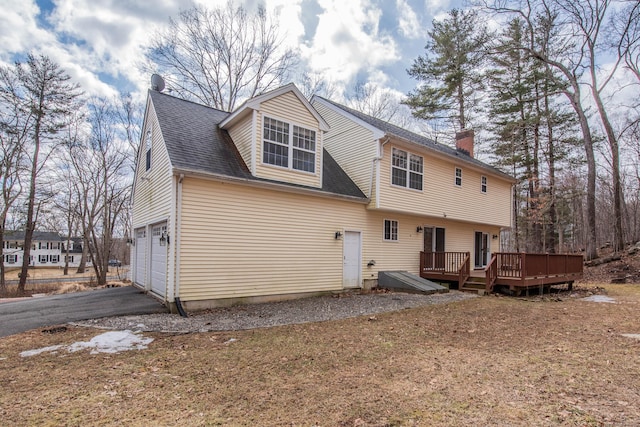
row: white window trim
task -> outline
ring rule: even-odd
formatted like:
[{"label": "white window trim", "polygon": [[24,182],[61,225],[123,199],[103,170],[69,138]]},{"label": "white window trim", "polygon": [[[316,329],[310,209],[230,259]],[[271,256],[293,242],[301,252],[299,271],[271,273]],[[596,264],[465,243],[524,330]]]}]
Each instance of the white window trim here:
[{"label": "white window trim", "polygon": [[[401,188],[413,191],[423,192],[424,188],[424,156],[414,153],[410,151],[395,147],[391,147],[390,166],[390,185],[397,188]],[[393,165],[393,151],[396,150],[404,152],[407,154],[407,168],[401,168]],[[393,183],[393,169],[395,168],[406,172],[406,186],[403,186]],[[410,170],[410,161],[412,155],[422,158],[422,172],[420,173]],[[410,174],[412,173],[418,174],[422,177],[421,184],[422,189],[418,189],[410,187]]]},{"label": "white window trim", "polygon": [[[383,222],[383,241],[388,242],[398,242],[399,240],[399,222],[398,220],[388,219],[384,219]],[[390,237],[388,240],[386,237],[386,224],[388,220],[390,223],[391,228],[390,233]],[[396,227],[395,234],[396,239],[393,239],[393,223],[395,223]]]},{"label": "white window trim", "polygon": [[145,132],[145,148],[144,152],[145,172],[148,172],[152,167],[152,161],[151,155],[152,157],[153,135],[153,131],[151,127]]},{"label": "white window trim", "polygon": [[[463,172],[462,168],[458,167],[455,167],[454,172],[454,186],[459,188],[462,187],[463,177]],[[459,185],[458,183],[458,177],[460,181]],[[458,170],[460,173],[459,177],[458,175]]]},{"label": "white window trim", "polygon": [[488,180],[487,176],[483,175],[481,175],[481,193],[483,194],[487,194],[488,192]]},{"label": "white window trim", "polygon": [[[319,133],[318,129],[314,129],[300,124],[296,122],[271,115],[267,115],[263,114],[262,117],[260,131],[260,164],[267,167],[271,167],[298,173],[301,173],[313,176],[317,176],[319,167],[318,168],[319,144]],[[264,131],[265,119],[276,120],[285,123],[289,125],[289,133],[288,144],[286,145],[288,152],[287,167],[264,162],[264,157],[265,141],[273,144],[285,146],[277,141],[265,140],[264,135]],[[308,150],[300,147],[293,147],[293,126],[303,129],[311,131],[315,133],[315,151]],[[294,149],[308,153],[312,153],[314,156],[314,160],[313,164],[314,172],[293,168],[293,155]]]}]

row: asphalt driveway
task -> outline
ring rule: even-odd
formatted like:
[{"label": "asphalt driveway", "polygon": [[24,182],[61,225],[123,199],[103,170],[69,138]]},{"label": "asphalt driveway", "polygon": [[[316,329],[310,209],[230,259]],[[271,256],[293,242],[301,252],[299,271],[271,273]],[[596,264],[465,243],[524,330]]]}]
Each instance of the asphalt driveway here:
[{"label": "asphalt driveway", "polygon": [[157,300],[132,286],[87,291],[60,295],[33,298],[12,302],[6,302],[0,303],[0,337],[6,336],[26,331],[31,329],[77,321],[106,317],[168,312],[168,309]]}]

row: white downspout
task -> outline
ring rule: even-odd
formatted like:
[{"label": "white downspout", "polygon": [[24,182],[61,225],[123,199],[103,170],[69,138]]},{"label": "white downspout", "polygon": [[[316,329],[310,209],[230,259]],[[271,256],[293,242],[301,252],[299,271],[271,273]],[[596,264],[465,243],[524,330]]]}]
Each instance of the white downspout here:
[{"label": "white downspout", "polygon": [[372,159],[372,166],[369,185],[368,198],[371,199],[373,190],[373,181],[374,175],[376,175],[377,180],[376,193],[376,207],[380,207],[379,206],[379,174],[375,174],[376,169],[376,165],[383,157],[383,148],[385,144],[389,141],[390,137],[387,136],[385,140],[381,143],[377,139],[378,145],[378,151],[377,156]]},{"label": "white downspout", "polygon": [[174,231],[175,237],[174,236],[175,254],[175,272],[174,299],[179,298],[180,284],[180,276],[181,272],[180,265],[181,256],[180,255],[181,229],[180,225],[182,208],[182,185],[184,177],[184,174],[180,174],[177,183],[177,191],[176,195],[177,203],[177,211],[175,216],[176,226]]}]

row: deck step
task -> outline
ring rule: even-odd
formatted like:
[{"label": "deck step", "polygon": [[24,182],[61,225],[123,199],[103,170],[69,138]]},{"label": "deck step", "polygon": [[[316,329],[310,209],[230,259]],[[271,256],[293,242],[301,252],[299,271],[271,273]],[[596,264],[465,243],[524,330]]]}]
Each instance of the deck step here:
[{"label": "deck step", "polygon": [[449,291],[447,288],[436,283],[405,271],[382,271],[378,273],[378,286],[382,288],[394,289],[411,292],[417,292],[429,294],[434,293],[445,293]]},{"label": "deck step", "polygon": [[483,290],[487,287],[486,286],[483,280],[481,283],[480,281],[471,281],[467,280],[463,285],[461,289],[459,290],[466,291],[474,291]]}]

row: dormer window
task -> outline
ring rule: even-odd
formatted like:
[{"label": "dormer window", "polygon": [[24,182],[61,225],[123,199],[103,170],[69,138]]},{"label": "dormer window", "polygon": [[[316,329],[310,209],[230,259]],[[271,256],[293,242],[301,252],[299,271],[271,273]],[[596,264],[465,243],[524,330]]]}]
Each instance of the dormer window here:
[{"label": "dormer window", "polygon": [[149,129],[146,134],[145,148],[146,150],[146,168],[147,172],[150,169],[151,165],[151,157],[152,135],[152,131]]},{"label": "dormer window", "polygon": [[312,130],[308,129],[279,120],[265,117],[263,127],[263,163],[290,169],[313,173],[315,172],[316,141],[316,132]]}]

